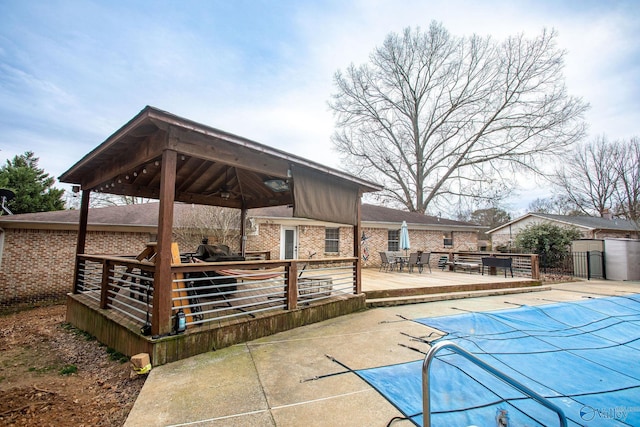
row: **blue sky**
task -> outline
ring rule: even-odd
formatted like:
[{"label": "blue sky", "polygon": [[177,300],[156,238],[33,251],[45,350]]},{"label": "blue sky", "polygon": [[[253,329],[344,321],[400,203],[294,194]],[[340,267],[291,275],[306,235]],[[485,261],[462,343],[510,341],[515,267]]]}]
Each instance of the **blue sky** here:
[{"label": "blue sky", "polygon": [[[333,118],[326,104],[333,90],[332,77],[337,70],[366,62],[371,51],[391,32],[399,32],[407,26],[426,28],[432,20],[440,21],[454,35],[488,34],[499,40],[518,33],[535,36],[545,27],[557,29],[559,46],[567,50],[565,77],[570,94],[583,97],[592,106],[587,115],[591,136],[606,134],[612,139],[640,135],[640,44],[636,35],[640,24],[640,1],[440,1],[376,0],[296,1],[140,0],[122,1],[48,0],[0,0],[0,162],[31,149],[40,159],[40,166],[56,178],[143,108],[146,104],[331,166],[340,167],[329,138],[333,130]],[[519,197],[512,199],[512,208],[526,207],[527,200],[548,194],[527,180]]]}]

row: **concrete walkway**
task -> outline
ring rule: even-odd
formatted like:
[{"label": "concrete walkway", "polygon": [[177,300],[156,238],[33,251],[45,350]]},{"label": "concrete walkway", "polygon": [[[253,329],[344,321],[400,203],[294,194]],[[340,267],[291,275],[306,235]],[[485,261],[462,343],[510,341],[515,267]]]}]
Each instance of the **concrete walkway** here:
[{"label": "concrete walkway", "polygon": [[[253,427],[270,426],[386,426],[392,418],[401,416],[397,409],[357,376],[347,371],[341,364],[351,369],[369,368],[423,359],[423,355],[400,344],[426,351],[429,346],[412,340],[407,335],[424,336],[435,330],[404,319],[457,314],[463,311],[485,311],[513,308],[515,304],[537,305],[595,297],[640,293],[640,282],[583,281],[556,285],[549,291],[425,303],[374,309],[302,327],[261,339],[154,368],[151,372],[126,422],[125,427],[176,426],[249,426]],[[396,421],[393,426],[412,426],[411,421]]]}]

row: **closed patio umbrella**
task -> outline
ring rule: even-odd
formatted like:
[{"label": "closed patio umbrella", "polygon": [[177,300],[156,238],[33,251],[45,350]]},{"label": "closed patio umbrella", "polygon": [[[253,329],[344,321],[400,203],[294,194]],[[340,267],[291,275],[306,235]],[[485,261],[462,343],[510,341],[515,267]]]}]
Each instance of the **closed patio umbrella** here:
[{"label": "closed patio umbrella", "polygon": [[402,226],[401,224],[400,239],[400,249],[405,250],[405,256],[410,247],[410,241],[409,237],[408,228],[406,221],[403,221]]}]

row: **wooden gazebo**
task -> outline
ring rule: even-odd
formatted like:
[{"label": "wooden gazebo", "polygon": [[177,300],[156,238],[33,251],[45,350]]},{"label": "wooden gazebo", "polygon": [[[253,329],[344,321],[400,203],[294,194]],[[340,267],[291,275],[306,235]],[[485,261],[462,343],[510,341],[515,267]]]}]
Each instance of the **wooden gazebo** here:
[{"label": "wooden gazebo", "polygon": [[[181,300],[171,295],[177,276],[205,268],[180,265],[172,251],[173,204],[177,202],[238,208],[242,211],[240,229],[243,236],[246,210],[252,208],[285,205],[294,206],[294,216],[353,225],[353,237],[353,295],[360,295],[360,200],[363,193],[381,190],[380,186],[256,142],[203,125],[148,106],[96,148],[60,176],[60,181],[78,186],[82,193],[81,207],[73,297],[82,294],[86,264],[91,260],[102,264],[99,310],[104,315],[109,306],[109,289],[117,285],[116,265],[121,267],[125,276],[137,267],[139,273],[132,278],[149,277],[152,289],[152,307],[148,313],[151,342],[171,335],[175,327],[176,302]],[[159,199],[158,231],[152,260],[93,256],[85,253],[90,195],[94,192]],[[238,263],[242,269],[284,267],[283,282],[287,294],[285,312],[298,308],[297,299],[291,292],[297,289],[297,260],[275,260],[268,265],[259,262],[242,261]],[[70,316],[84,329],[95,323],[71,312]],[[112,347],[130,349],[126,352],[141,351],[140,346],[122,345],[111,342]],[[116,335],[93,330],[99,339],[107,340]],[[156,363],[173,360],[174,356],[159,357]],[[245,246],[243,238],[240,250],[244,255]]]}]

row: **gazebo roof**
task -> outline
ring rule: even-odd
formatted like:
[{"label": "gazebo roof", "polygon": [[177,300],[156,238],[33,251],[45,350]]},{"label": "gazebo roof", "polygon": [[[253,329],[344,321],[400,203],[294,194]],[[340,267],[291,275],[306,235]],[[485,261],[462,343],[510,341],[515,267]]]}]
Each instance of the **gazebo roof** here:
[{"label": "gazebo roof", "polygon": [[162,153],[166,150],[177,151],[175,201],[247,209],[251,208],[294,204],[293,186],[295,182],[293,175],[298,171],[328,178],[335,185],[354,188],[361,193],[382,190],[381,186],[256,142],[147,106],[126,124],[59,177],[61,182],[79,185],[81,189],[121,195],[158,199],[160,195]]}]

